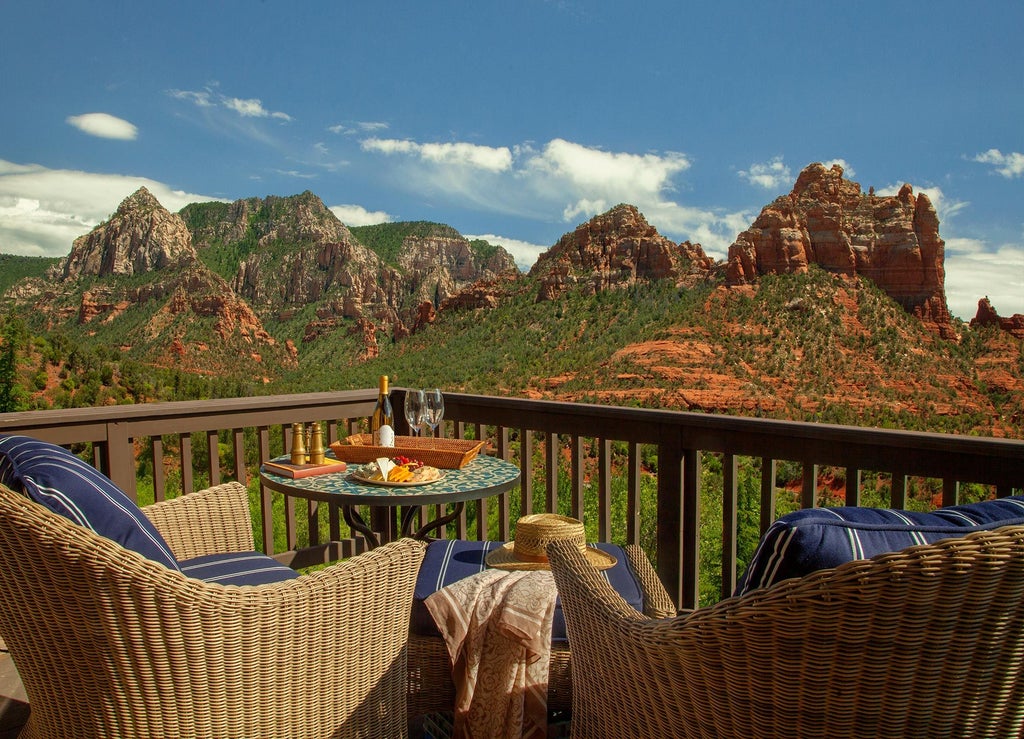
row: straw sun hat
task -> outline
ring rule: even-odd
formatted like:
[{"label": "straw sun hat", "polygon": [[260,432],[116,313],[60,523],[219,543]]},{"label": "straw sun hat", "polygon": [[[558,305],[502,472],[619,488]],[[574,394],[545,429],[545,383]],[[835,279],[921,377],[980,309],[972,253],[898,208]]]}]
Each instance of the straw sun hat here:
[{"label": "straw sun hat", "polygon": [[568,540],[574,542],[587,559],[598,569],[607,569],[615,565],[617,561],[615,557],[601,550],[587,546],[583,522],[576,519],[554,514],[533,514],[521,518],[517,521],[515,539],[487,554],[486,561],[490,567],[509,570],[543,570],[550,569],[546,552],[547,544],[557,540]]}]

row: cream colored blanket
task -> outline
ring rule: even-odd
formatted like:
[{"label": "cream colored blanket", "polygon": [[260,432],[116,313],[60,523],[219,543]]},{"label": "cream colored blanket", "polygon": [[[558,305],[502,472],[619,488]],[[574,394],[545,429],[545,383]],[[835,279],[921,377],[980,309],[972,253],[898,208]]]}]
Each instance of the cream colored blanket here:
[{"label": "cream colored blanket", "polygon": [[424,601],[445,639],[452,663],[453,680],[456,688],[455,737],[469,739],[541,739],[547,735],[547,689],[550,655],[552,621],[557,591],[550,571],[508,571],[489,569],[459,581],[432,594]]}]

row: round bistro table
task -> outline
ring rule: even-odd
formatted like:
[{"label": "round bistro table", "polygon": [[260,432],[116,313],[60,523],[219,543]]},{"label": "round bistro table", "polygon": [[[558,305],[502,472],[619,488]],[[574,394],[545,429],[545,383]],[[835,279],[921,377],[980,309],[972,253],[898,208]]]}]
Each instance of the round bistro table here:
[{"label": "round bistro table", "polygon": [[[270,473],[261,465],[260,478],[266,487],[286,495],[340,505],[344,519],[349,526],[363,535],[371,548],[381,545],[381,540],[359,513],[357,506],[403,508],[400,535],[424,539],[432,531],[454,520],[462,513],[466,501],[498,495],[511,489],[520,482],[520,471],[517,465],[496,457],[478,455],[462,468],[444,470],[441,479],[431,483],[413,486],[399,486],[368,483],[357,479],[352,474],[361,467],[374,466],[350,464],[345,472],[330,473],[295,479]],[[453,513],[438,516],[413,532],[414,521],[423,505],[455,503]],[[272,461],[289,461],[287,456]]]}]

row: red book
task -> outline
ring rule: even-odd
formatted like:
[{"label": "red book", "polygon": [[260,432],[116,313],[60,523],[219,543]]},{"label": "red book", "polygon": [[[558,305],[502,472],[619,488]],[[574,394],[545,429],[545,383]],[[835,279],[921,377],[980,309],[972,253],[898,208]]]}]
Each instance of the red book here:
[{"label": "red book", "polygon": [[263,466],[265,471],[271,474],[292,478],[302,478],[312,476],[347,471],[347,466],[345,462],[332,460],[321,464],[292,464],[288,462],[265,462]]}]

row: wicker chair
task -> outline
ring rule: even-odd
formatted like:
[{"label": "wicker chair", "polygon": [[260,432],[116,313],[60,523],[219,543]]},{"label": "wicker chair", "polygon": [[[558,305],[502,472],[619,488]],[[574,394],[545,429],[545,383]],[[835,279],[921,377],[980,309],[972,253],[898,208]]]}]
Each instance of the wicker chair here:
[{"label": "wicker chair", "polygon": [[[409,657],[409,691],[408,710],[410,718],[436,713],[452,712],[455,701],[455,689],[451,676],[451,664],[443,638],[412,634],[410,638]],[[644,613],[651,618],[663,618],[677,613],[675,607],[642,549],[634,544],[623,547],[644,593]],[[572,680],[570,650],[565,642],[552,644],[548,689],[548,709],[552,712],[564,712],[572,707]]]},{"label": "wicker chair", "polygon": [[853,562],[791,580],[685,615],[656,622],[625,607],[573,549],[550,545],[549,555],[562,600],[573,657],[573,737],[1014,737],[1024,735],[1024,526],[982,532]]},{"label": "wicker chair", "polygon": [[[28,694],[31,712],[23,737],[292,737],[405,736],[407,729],[405,702],[408,617],[423,544],[406,539],[314,573],[280,583],[256,586],[223,586],[190,579],[75,524],[0,485],[0,635],[6,641]],[[229,483],[145,508],[178,558],[254,549],[247,491],[239,483]]]}]

